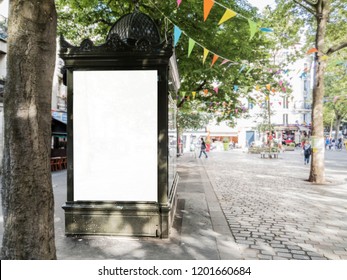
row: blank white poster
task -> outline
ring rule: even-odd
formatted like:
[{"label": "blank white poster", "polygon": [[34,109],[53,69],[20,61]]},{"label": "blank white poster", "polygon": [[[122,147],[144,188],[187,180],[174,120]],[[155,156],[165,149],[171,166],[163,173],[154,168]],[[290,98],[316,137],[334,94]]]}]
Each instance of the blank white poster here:
[{"label": "blank white poster", "polygon": [[74,200],[131,201],[157,201],[157,113],[157,71],[75,71],[73,75],[73,113],[74,175]]}]

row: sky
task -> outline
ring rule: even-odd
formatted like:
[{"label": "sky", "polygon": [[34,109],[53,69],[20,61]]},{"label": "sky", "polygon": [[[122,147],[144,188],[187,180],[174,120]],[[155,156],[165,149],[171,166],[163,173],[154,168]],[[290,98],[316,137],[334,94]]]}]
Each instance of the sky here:
[{"label": "sky", "polygon": [[270,5],[275,5],[275,0],[248,0],[249,3],[254,6],[259,8],[260,12],[265,6]]}]

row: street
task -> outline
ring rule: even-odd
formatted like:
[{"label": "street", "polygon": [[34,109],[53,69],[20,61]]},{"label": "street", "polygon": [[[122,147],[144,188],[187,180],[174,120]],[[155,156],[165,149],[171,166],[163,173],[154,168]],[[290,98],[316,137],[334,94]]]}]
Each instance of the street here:
[{"label": "street", "polygon": [[309,175],[309,166],[304,165],[303,156],[300,149],[295,151],[290,151],[280,154],[280,159],[260,159],[259,155],[243,153],[238,151],[211,153],[208,160],[201,160],[209,177],[214,184],[215,191],[236,243],[241,246],[244,259],[347,259],[347,151],[326,151],[326,178],[328,182],[326,185],[314,185],[306,181]]}]

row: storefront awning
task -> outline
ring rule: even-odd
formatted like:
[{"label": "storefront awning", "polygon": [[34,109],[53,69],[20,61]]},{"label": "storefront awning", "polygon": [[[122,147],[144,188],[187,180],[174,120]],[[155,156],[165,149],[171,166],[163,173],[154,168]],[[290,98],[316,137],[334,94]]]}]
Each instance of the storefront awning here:
[{"label": "storefront awning", "polygon": [[65,124],[67,124],[67,113],[65,112],[61,112],[53,111],[52,114],[52,118]]}]

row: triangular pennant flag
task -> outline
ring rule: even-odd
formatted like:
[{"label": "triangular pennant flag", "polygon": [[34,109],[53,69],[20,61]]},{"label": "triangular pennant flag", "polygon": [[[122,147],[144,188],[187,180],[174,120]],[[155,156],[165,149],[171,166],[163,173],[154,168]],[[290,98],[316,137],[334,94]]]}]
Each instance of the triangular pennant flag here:
[{"label": "triangular pennant flag", "polygon": [[218,24],[219,25],[233,17],[237,15],[237,13],[229,9],[227,9],[224,14],[220,20]]},{"label": "triangular pennant flag", "polygon": [[234,85],[234,91],[238,91],[238,88],[240,88],[236,85]]},{"label": "triangular pennant flag", "polygon": [[211,66],[212,67],[218,59],[220,57],[218,55],[214,54],[212,61]]},{"label": "triangular pennant flag", "polygon": [[192,93],[193,99],[195,99],[196,93],[194,90]]},{"label": "triangular pennant flag", "polygon": [[258,85],[256,85],[256,91],[259,91],[260,90],[260,86]]},{"label": "triangular pennant flag", "polygon": [[183,0],[177,0],[177,7],[179,7],[182,1]]},{"label": "triangular pennant flag", "polygon": [[242,65],[239,71],[240,74],[243,70],[244,70],[246,66],[244,65]]},{"label": "triangular pennant flag", "polygon": [[270,90],[271,89],[271,85],[269,84],[267,84],[266,87],[267,90]]},{"label": "triangular pennant flag", "polygon": [[189,37],[188,50],[188,57],[189,57],[194,47],[196,42],[192,39],[190,38]]},{"label": "triangular pennant flag", "polygon": [[253,67],[250,67],[246,73],[246,75],[250,73],[251,70],[253,70]]},{"label": "triangular pennant flag", "polygon": [[209,49],[208,51],[205,47],[204,49],[203,56],[203,63],[205,63],[205,61],[209,52]]},{"label": "triangular pennant flag", "polygon": [[267,32],[273,32],[273,29],[269,28],[260,28],[260,31]]},{"label": "triangular pennant flag", "polygon": [[213,90],[218,94],[219,88],[217,87],[216,86]]},{"label": "triangular pennant flag", "polygon": [[229,62],[231,60],[225,59],[224,59],[220,65],[222,65]]},{"label": "triangular pennant flag", "polygon": [[204,20],[205,22],[214,4],[214,0],[204,0]]},{"label": "triangular pennant flag", "polygon": [[175,26],[174,27],[174,45],[175,47],[180,37],[182,32],[179,27]]},{"label": "triangular pennant flag", "polygon": [[255,34],[257,30],[257,23],[249,19],[248,20],[248,24],[249,22],[251,37],[250,35],[250,40],[252,39]]},{"label": "triangular pennant flag", "polygon": [[307,54],[311,54],[314,53],[319,51],[315,48],[312,48],[308,50],[307,53]]}]

